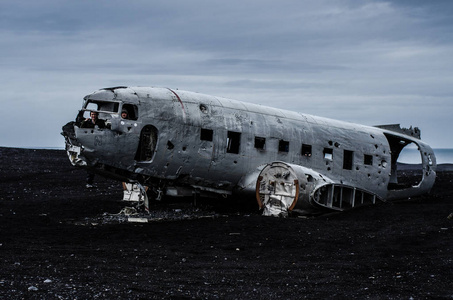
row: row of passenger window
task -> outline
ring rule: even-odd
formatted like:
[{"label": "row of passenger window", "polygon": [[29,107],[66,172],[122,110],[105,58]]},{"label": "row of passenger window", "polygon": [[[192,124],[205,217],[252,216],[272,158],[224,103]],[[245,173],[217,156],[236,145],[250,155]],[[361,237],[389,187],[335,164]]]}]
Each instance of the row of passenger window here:
[{"label": "row of passenger window", "polygon": [[[241,132],[228,131],[227,140],[227,153],[239,154]],[[354,152],[349,150],[344,150],[343,159],[343,169],[351,170],[353,168],[353,164]],[[255,136],[254,145],[255,148],[261,150],[266,150],[266,137],[261,137]],[[200,138],[201,140],[212,141],[213,139],[213,130],[207,129],[201,129]],[[301,151],[300,155],[307,157],[312,157],[312,145],[306,144],[302,144]],[[278,151],[281,152],[289,152],[289,141],[279,140]],[[328,160],[333,160],[333,148],[324,148],[323,153],[323,157]],[[364,165],[373,165],[373,159],[372,155],[364,154]]]}]

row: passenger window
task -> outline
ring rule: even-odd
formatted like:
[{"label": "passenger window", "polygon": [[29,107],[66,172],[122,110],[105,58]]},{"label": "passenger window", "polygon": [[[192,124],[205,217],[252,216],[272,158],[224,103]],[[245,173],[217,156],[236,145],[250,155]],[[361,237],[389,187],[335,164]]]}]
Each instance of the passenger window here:
[{"label": "passenger window", "polygon": [[311,145],[303,144],[302,145],[301,154],[302,156],[311,157],[312,153],[312,147]]},{"label": "passenger window", "polygon": [[365,154],[364,157],[364,164],[367,165],[372,165],[373,163],[373,159],[372,155],[369,155]]},{"label": "passenger window", "polygon": [[281,152],[289,152],[289,141],[280,140],[279,143],[279,147],[278,151]]},{"label": "passenger window", "polygon": [[213,130],[201,128],[200,136],[200,140],[212,141],[213,139]]},{"label": "passenger window", "polygon": [[333,149],[329,148],[324,148],[323,154],[325,159],[332,160],[333,160]]},{"label": "passenger window", "polygon": [[227,144],[227,153],[233,153],[237,154],[239,153],[240,145],[240,141],[241,133],[237,132],[228,131]]},{"label": "passenger window", "polygon": [[259,137],[255,136],[255,140],[254,147],[261,150],[265,150],[265,145],[266,139],[263,137]]},{"label": "passenger window", "polygon": [[353,164],[353,151],[345,150],[344,149],[343,165],[343,169],[352,170]]}]

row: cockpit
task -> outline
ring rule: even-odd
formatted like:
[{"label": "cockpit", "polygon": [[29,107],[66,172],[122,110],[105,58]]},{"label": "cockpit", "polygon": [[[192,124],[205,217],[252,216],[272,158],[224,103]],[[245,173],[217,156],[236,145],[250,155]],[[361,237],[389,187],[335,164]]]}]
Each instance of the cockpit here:
[{"label": "cockpit", "polygon": [[[112,121],[122,119],[126,119],[134,121],[138,120],[138,109],[136,105],[119,101],[108,101],[100,100],[86,99],[81,110],[80,111],[77,118],[77,122],[79,123],[86,119],[90,118],[90,111],[98,112],[98,117],[106,122],[107,128],[111,128]],[[126,114],[122,113],[126,112]]]}]

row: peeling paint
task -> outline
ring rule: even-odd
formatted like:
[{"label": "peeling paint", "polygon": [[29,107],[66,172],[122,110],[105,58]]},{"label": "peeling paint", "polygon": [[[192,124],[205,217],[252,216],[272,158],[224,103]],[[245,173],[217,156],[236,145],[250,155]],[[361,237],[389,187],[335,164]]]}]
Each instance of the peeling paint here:
[{"label": "peeling paint", "polygon": [[[292,211],[341,210],[352,208],[359,204],[371,204],[379,200],[390,200],[409,197],[429,192],[435,181],[436,162],[433,150],[420,139],[420,130],[416,128],[405,129],[393,124],[373,127],[349,123],[222,98],[184,91],[163,88],[131,87],[117,87],[99,90],[85,97],[82,107],[74,122],[67,123],[63,128],[68,156],[73,165],[90,169],[100,174],[123,181],[151,187],[159,193],[154,197],[200,191],[209,196],[224,195],[241,195],[252,198],[256,196],[261,207],[272,215],[285,215]],[[422,174],[419,181],[409,186],[400,185],[398,170],[398,158],[403,148],[413,144],[420,150]],[[268,178],[267,172],[276,167],[290,175],[291,181],[283,180],[273,194],[259,194],[271,188],[271,184],[262,182],[258,178]],[[100,118],[106,121],[106,128],[80,129],[80,123],[90,111],[97,111]],[[128,111],[128,118],[122,119],[122,111]],[[276,209],[278,202],[281,209]],[[298,181],[297,189],[294,180]]]}]

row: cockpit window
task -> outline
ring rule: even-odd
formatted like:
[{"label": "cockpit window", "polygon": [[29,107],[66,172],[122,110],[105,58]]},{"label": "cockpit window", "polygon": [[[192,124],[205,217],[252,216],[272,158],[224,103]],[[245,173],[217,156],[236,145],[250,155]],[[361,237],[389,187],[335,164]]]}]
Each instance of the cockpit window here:
[{"label": "cockpit window", "polygon": [[88,100],[84,108],[87,110],[92,111],[104,112],[111,113],[118,113],[119,109],[119,102],[102,101]]},{"label": "cockpit window", "polygon": [[[121,117],[126,116],[127,119],[133,120],[137,120],[138,116],[138,112],[137,107],[136,105],[128,104],[123,104],[122,106],[121,113]],[[122,114],[125,113],[126,113],[126,115]]]}]

